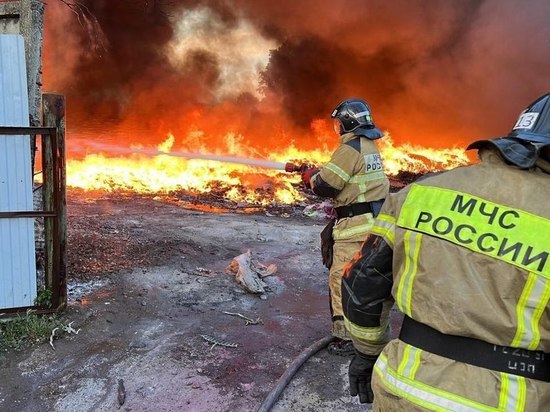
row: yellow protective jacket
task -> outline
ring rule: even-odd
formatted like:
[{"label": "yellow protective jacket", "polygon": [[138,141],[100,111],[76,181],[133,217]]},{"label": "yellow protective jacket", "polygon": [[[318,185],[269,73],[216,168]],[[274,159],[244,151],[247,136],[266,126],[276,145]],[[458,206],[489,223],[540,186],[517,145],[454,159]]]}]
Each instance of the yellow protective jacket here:
[{"label": "yellow protective jacket", "polygon": [[[381,306],[393,300],[405,315],[444,334],[474,338],[494,345],[546,352],[538,355],[550,359],[550,170],[522,170],[505,164],[495,152],[482,150],[479,164],[459,168],[419,181],[388,197],[358,258],[346,273],[342,283],[343,307],[346,325],[357,349],[378,342],[388,327],[387,320],[380,321]],[[375,366],[373,381],[375,396],[374,411],[550,411],[550,383],[512,373],[530,368],[530,361],[519,349],[508,365],[510,373],[490,370],[437,355],[395,339],[385,346]]]},{"label": "yellow protective jacket", "polygon": [[[316,174],[311,177],[311,187],[314,193],[322,197],[332,198],[334,207],[346,206],[350,204],[383,200],[389,192],[389,181],[384,173],[380,154],[375,143],[363,136],[357,136],[352,133],[348,133],[340,136],[340,145],[334,152],[329,162]],[[333,232],[335,241],[342,240],[358,241],[362,242],[369,228],[373,222],[372,216],[367,214],[338,220]]]},{"label": "yellow protective jacket", "polygon": [[[311,189],[319,196],[332,198],[335,208],[361,203],[376,201],[382,201],[389,192],[389,181],[384,173],[380,154],[374,142],[362,136],[357,136],[352,133],[348,133],[340,136],[340,144],[333,154],[329,162],[317,173],[311,177]],[[368,231],[374,222],[373,213],[364,213],[353,216],[337,219],[332,230],[333,246],[333,258],[329,274],[330,309],[332,322],[331,331],[333,335],[341,339],[349,340],[344,322],[341,299],[341,279],[344,269],[360,249],[362,243]]]}]

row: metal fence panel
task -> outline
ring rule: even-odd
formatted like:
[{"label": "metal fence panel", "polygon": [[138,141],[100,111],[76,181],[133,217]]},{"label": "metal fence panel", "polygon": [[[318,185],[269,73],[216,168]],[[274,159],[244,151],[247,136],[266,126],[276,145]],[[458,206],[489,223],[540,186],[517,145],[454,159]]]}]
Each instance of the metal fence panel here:
[{"label": "metal fence panel", "polygon": [[[32,306],[37,293],[34,228],[34,220],[29,218],[0,218],[0,308],[10,308]],[[0,36],[0,126],[14,126],[25,127],[29,126],[29,105],[23,36],[6,34]],[[0,211],[4,212],[33,210],[30,136],[0,136]]]}]

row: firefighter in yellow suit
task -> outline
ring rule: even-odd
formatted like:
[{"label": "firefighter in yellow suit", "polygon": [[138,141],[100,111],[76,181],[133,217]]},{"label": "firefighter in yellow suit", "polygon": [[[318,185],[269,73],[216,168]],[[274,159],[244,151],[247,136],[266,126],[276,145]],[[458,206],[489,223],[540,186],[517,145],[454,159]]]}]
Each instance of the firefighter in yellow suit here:
[{"label": "firefighter in yellow suit", "polygon": [[[524,110],[510,133],[506,137],[475,142],[468,149],[477,149],[480,162],[425,178],[388,197],[358,257],[345,273],[342,286],[344,317],[357,351],[349,366],[350,394],[370,403],[374,396],[373,411],[517,411],[542,412],[550,409],[550,94],[546,94],[532,103]],[[370,355],[363,349],[370,346],[388,325],[381,317],[382,305],[394,301],[405,316],[399,337],[387,344],[378,357]]]},{"label": "firefighter in yellow suit", "polygon": [[382,137],[383,133],[375,127],[369,105],[362,99],[348,99],[339,104],[334,110],[331,116],[334,121],[335,130],[340,136],[340,144],[332,155],[330,160],[323,168],[307,170],[302,176],[305,185],[319,196],[333,199],[333,203],[337,216],[331,231],[333,242],[332,259],[324,257],[324,261],[329,270],[329,285],[332,333],[337,339],[328,346],[329,353],[344,356],[353,355],[353,346],[344,325],[341,301],[341,278],[345,267],[359,251],[368,230],[374,222],[374,216],[380,210],[383,200],[389,191],[389,181],[384,173],[380,154],[376,144],[372,141]]}]

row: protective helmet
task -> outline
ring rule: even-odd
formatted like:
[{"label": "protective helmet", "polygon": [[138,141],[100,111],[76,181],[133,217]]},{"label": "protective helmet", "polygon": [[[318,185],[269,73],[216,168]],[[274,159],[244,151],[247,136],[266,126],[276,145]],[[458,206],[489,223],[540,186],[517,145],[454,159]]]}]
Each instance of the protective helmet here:
[{"label": "protective helmet", "polygon": [[534,166],[542,149],[550,145],[550,93],[547,93],[534,101],[524,110],[521,113],[511,132],[506,136],[493,139],[476,141],[468,146],[467,150],[474,149],[478,149],[489,146],[495,147],[501,154],[505,160],[523,169],[530,168]]},{"label": "protective helmet", "polygon": [[530,104],[520,115],[514,127],[507,137],[514,137],[536,143],[550,143],[550,93],[547,93]]},{"label": "protective helmet", "polygon": [[369,105],[364,100],[352,98],[342,102],[332,111],[331,118],[335,119],[335,128],[341,134],[352,132],[358,136],[364,136],[371,140],[374,140],[382,137],[383,133],[375,127]]}]

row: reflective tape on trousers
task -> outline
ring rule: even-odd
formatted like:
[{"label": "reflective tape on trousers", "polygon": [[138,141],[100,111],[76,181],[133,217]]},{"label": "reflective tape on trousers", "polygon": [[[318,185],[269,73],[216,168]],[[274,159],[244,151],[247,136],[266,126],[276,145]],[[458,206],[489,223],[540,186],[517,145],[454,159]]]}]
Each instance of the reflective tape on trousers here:
[{"label": "reflective tape on trousers", "polygon": [[546,277],[550,279],[550,265],[549,261],[550,247],[550,220],[522,210],[499,204],[465,193],[442,188],[413,184],[406,198],[397,221],[397,226],[447,240],[453,243]]}]

